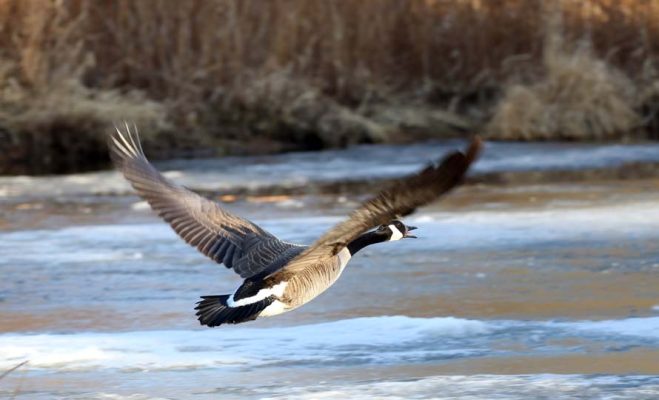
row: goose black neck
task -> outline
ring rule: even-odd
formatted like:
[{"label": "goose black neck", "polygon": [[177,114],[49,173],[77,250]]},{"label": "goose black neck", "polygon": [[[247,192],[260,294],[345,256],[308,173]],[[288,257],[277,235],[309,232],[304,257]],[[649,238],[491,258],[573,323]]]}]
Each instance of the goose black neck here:
[{"label": "goose black neck", "polygon": [[365,247],[376,243],[380,243],[389,239],[385,234],[379,234],[375,232],[368,232],[363,234],[351,242],[349,243],[347,247],[351,255],[353,255]]}]

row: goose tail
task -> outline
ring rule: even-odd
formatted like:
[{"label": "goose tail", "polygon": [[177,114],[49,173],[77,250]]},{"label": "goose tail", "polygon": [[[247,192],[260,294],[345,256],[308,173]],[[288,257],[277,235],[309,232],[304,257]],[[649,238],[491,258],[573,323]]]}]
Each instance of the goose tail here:
[{"label": "goose tail", "polygon": [[202,296],[196,307],[198,319],[201,325],[212,327],[219,326],[223,324],[236,324],[253,320],[257,318],[259,314],[273,302],[273,299],[267,298],[257,302],[237,307],[232,307],[227,304],[230,295],[215,295],[211,296]]}]

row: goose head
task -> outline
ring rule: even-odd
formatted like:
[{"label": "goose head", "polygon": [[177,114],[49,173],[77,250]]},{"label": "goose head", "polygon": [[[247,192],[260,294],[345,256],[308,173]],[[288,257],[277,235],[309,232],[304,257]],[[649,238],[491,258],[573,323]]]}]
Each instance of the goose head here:
[{"label": "goose head", "polygon": [[410,233],[412,231],[418,228],[417,227],[405,225],[402,221],[398,220],[393,220],[388,223],[380,226],[376,231],[376,233],[386,236],[388,241],[399,240],[403,238],[418,238]]}]

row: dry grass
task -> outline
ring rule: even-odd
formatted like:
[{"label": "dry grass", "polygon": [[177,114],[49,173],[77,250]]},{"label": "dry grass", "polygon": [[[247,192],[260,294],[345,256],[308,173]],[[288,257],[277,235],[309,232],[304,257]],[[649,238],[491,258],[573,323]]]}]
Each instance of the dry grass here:
[{"label": "dry grass", "polygon": [[586,49],[571,54],[555,53],[548,54],[545,59],[546,75],[539,81],[529,85],[517,84],[508,87],[502,100],[498,103],[493,117],[487,127],[491,138],[510,140],[538,140],[557,139],[580,140],[600,140],[618,138],[631,134],[640,124],[641,119],[635,110],[635,87],[631,80],[604,62],[594,58]]},{"label": "dry grass", "polygon": [[[115,121],[131,119],[155,131],[167,129],[166,111],[163,105],[147,98],[144,94],[134,90],[121,90],[117,88],[93,88],[84,84],[84,75],[95,67],[95,60],[92,53],[86,51],[77,31],[84,20],[83,14],[72,18],[67,9],[54,2],[29,1],[18,4],[0,3],[0,25],[5,27],[4,38],[5,50],[0,56],[0,149],[3,155],[0,161],[0,173],[55,173],[103,166],[107,158],[103,133]],[[10,22],[18,16],[23,17],[25,25],[16,26],[17,30],[9,33]]]},{"label": "dry grass", "polygon": [[[487,125],[487,130],[491,138],[509,140],[545,140],[549,139],[576,140],[601,140],[625,138],[637,133],[642,121],[641,115],[637,111],[640,105],[645,103],[649,97],[638,95],[637,84],[609,62],[600,59],[594,54],[592,38],[583,38],[566,42],[564,24],[584,20],[584,10],[577,6],[565,17],[556,6],[547,6],[545,24],[545,40],[541,74],[530,82],[522,83],[511,83],[505,87],[502,99],[497,103],[493,116]],[[619,12],[619,8],[612,8],[610,3],[603,2],[596,8],[590,8],[585,16],[591,20],[596,20],[614,11]],[[634,16],[637,9],[627,8],[626,12]],[[651,58],[646,58],[645,63],[651,62]],[[592,28],[587,32],[592,36]]]},{"label": "dry grass", "polygon": [[[283,70],[259,77],[249,82],[240,90],[216,96],[207,103],[208,108],[204,115],[211,121],[205,121],[203,125],[220,127],[221,131],[214,134],[239,141],[265,139],[284,145],[288,142],[309,149],[316,149],[345,146],[358,143],[387,141],[389,133],[385,127],[361,115],[351,108],[341,104],[301,78],[297,78],[287,71]],[[296,149],[292,146],[287,149]]]},{"label": "dry grass", "polygon": [[[652,70],[659,52],[659,2],[630,0],[543,1],[539,0],[193,0],[182,2],[163,0],[0,0],[0,128],[15,141],[45,141],[56,132],[75,131],[74,135],[97,140],[111,119],[135,119],[158,134],[163,148],[182,147],[184,141],[216,147],[229,145],[232,152],[254,151],[245,143],[264,142],[266,151],[337,146],[358,142],[394,141],[430,135],[438,118],[451,134],[457,134],[454,115],[441,115],[441,110],[457,113],[476,124],[488,121],[491,108],[505,90],[505,99],[490,126],[506,138],[611,138],[625,136],[640,112],[641,122],[651,127],[650,110],[656,109],[657,91],[629,100],[630,87],[652,87],[656,79],[646,72]],[[590,43],[590,53],[556,52],[555,60],[546,59],[546,31],[559,30],[567,44],[583,41]],[[565,101],[559,108],[585,114],[571,116],[568,122],[556,122],[544,106]],[[54,146],[44,144],[32,153],[13,150],[16,160],[33,159]],[[77,158],[62,166],[42,162],[41,170],[65,171],[81,163]],[[534,97],[537,115],[513,105]],[[560,15],[561,26],[547,26],[548,15]],[[515,119],[534,129],[510,126]],[[565,84],[576,86],[567,94],[562,91]],[[579,72],[588,67],[595,75]],[[521,86],[505,89],[510,82]],[[87,158],[101,157],[93,151]]]}]

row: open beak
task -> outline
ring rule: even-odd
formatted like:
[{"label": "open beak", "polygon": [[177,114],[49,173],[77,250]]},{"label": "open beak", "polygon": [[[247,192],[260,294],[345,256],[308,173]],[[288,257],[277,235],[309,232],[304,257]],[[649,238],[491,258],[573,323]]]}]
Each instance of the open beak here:
[{"label": "open beak", "polygon": [[404,238],[417,238],[417,236],[409,234],[410,231],[416,230],[418,228],[414,226],[407,226],[407,228],[408,234],[407,232],[404,236]]}]

